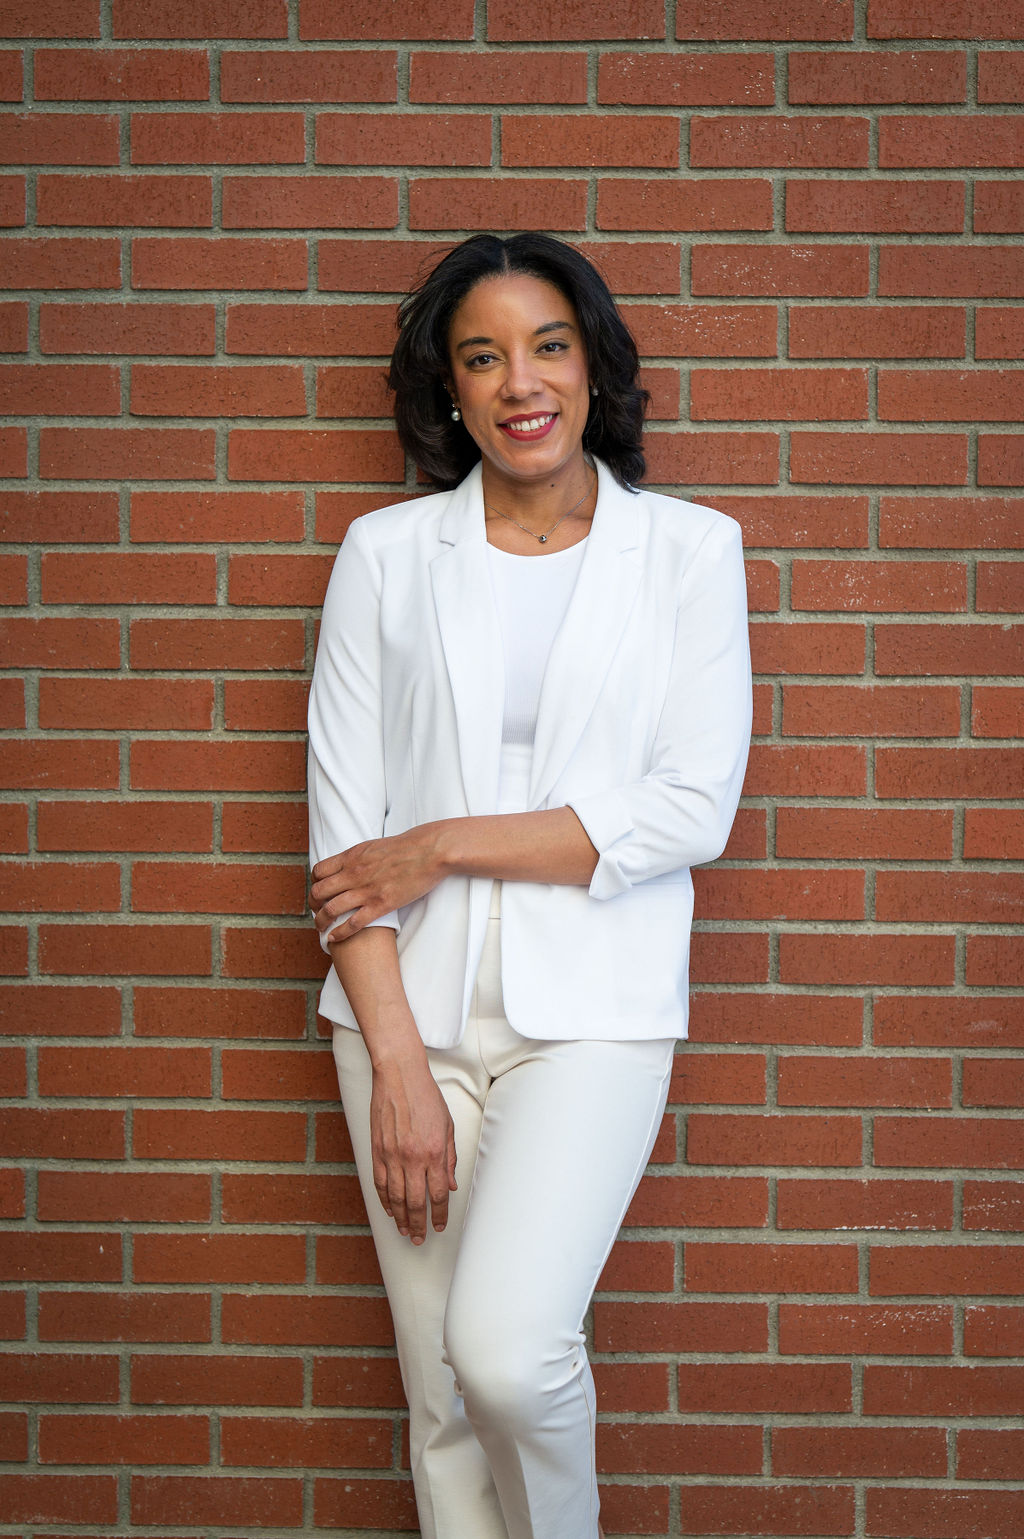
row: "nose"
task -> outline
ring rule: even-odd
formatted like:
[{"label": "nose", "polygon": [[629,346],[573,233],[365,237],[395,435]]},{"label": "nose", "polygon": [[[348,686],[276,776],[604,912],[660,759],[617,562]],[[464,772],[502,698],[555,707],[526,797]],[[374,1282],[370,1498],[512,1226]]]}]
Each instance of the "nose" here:
[{"label": "nose", "polygon": [[509,399],[522,399],[533,393],[539,387],[539,377],[535,362],[529,350],[523,349],[510,353],[506,365],[505,374],[502,384],[503,395]]}]

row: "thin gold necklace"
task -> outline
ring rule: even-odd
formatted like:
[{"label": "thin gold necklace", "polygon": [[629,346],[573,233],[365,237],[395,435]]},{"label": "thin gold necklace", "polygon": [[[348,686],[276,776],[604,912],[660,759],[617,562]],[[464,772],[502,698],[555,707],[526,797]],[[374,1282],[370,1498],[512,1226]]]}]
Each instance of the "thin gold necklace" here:
[{"label": "thin gold necklace", "polygon": [[546,543],[562,522],[580,507],[594,489],[594,483],[590,483],[576,503],[562,514],[550,528],[543,534],[538,534],[509,515],[496,508],[485,501],[485,507],[494,513],[510,522],[536,539],[542,544]]}]

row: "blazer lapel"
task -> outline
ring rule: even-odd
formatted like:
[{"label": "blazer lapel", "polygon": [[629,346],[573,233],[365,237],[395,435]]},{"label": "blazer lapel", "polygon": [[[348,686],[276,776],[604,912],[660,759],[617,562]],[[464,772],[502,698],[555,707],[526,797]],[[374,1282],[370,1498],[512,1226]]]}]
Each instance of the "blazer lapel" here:
[{"label": "blazer lapel", "polygon": [[453,492],[439,529],[442,550],[430,563],[433,597],[455,708],[463,782],[467,806],[472,816],[494,812],[497,799],[505,684],[501,633],[494,600],[487,551],[481,483],[481,469],[479,463]]},{"label": "blazer lapel", "polygon": [[593,524],[570,605],[552,647],[541,691],[532,766],[529,803],[531,809],[541,804],[558,779],[585,728],[612,661],[636,598],[643,572],[640,556],[640,498],[617,485],[610,471],[598,463],[599,489]]}]

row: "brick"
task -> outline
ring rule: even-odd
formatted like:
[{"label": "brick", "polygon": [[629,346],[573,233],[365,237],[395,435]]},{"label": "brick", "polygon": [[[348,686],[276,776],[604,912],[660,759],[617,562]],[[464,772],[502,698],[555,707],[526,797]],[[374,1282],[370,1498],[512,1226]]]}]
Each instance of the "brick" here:
[{"label": "brick", "polygon": [[247,543],[301,540],[303,531],[303,504],[301,491],[133,491],[131,505],[131,537],[134,542],[213,543],[243,541]]},{"label": "brick", "polygon": [[1012,1539],[1024,1519],[1024,1500],[1018,1491],[964,1491],[912,1490],[875,1488],[869,1492],[867,1508],[867,1533],[892,1535],[899,1539],[906,1539],[919,1533],[936,1535],[955,1533],[976,1536],[991,1534],[994,1539]]},{"label": "brick", "polygon": [[301,668],[304,654],[303,622],[297,620],[195,619],[134,620],[130,629],[130,651],[132,666],[141,669],[193,669],[200,670]]},{"label": "brick", "polygon": [[852,610],[858,612],[955,612],[967,609],[967,568],[964,562],[885,562],[876,561],[797,561],[792,568],[791,605],[796,610]]},{"label": "brick", "polygon": [[690,415],[692,421],[765,420],[806,421],[826,417],[833,420],[863,420],[868,416],[868,384],[866,371],[857,369],[748,368],[741,370],[720,370],[695,368],[690,371]]},{"label": "brick", "polygon": [[0,351],[11,353],[24,353],[28,351],[28,328],[29,316],[27,303],[20,302],[0,303]]},{"label": "brick", "polygon": [[391,417],[391,400],[384,373],[380,366],[343,365],[336,366],[327,365],[317,368],[316,399],[316,416],[328,418],[368,418]]},{"label": "brick", "polygon": [[869,124],[867,119],[834,116],[824,117],[774,115],[770,117],[692,118],[690,122],[689,163],[692,167],[729,167],[742,168],[770,166],[817,168],[866,167],[869,162]]},{"label": "brick", "polygon": [[573,166],[613,167],[628,166],[671,168],[679,165],[679,128],[676,122],[665,116],[652,115],[629,117],[588,115],[575,118],[532,115],[504,116],[501,121],[501,157],[503,165],[512,167]]},{"label": "brick", "polygon": [[135,289],[219,290],[304,290],[307,285],[307,249],[305,240],[239,237],[139,237],[132,242],[131,271]]},{"label": "brick", "polygon": [[51,974],[86,975],[208,974],[210,969],[210,932],[207,926],[139,925],[110,923],[78,926],[41,925],[39,935],[40,971]]},{"label": "brick", "polygon": [[[771,106],[774,102],[774,69],[770,54],[704,54],[680,52],[602,53],[598,61],[598,101],[602,104],[651,106]],[[451,56],[426,56],[440,60]]]},{"label": "brick", "polygon": [[412,179],[409,188],[409,226],[411,230],[526,230],[538,228],[561,231],[582,231],[586,224],[587,182],[581,178],[516,178],[499,181],[491,177],[450,179],[425,176]]},{"label": "brick", "polygon": [[1010,103],[1017,104],[1024,102],[1024,62],[1018,52],[1004,52],[996,50],[978,50],[978,100],[980,104]]},{"label": "brick", "polygon": [[0,179],[0,226],[20,228],[26,224],[26,178],[21,175],[2,175]]},{"label": "brick", "polygon": [[8,926],[0,926],[0,973],[25,975],[28,971],[28,955],[27,932],[24,927]]},{"label": "brick", "polygon": [[[116,1342],[144,1342],[164,1345],[174,1342],[209,1342],[211,1333],[209,1296],[196,1294],[145,1293],[135,1289],[127,1294],[92,1291],[75,1292],[62,1289],[42,1293],[39,1302],[39,1336],[44,1341]],[[77,1456],[53,1461],[71,1463],[105,1463],[99,1451],[104,1445],[101,1437],[92,1456],[86,1448]],[[155,1457],[143,1462],[175,1462],[172,1458]]]},{"label": "brick", "polygon": [[[225,679],[224,692],[224,724],[230,730],[305,731],[308,685],[305,679]],[[246,804],[237,815],[246,817],[255,816],[256,804]],[[274,809],[258,803],[269,813],[274,813]],[[226,804],[223,811],[226,818],[229,808]]]},{"label": "brick", "polygon": [[819,1293],[853,1293],[857,1286],[857,1253],[853,1245],[827,1244],[706,1243],[692,1240],[684,1247],[684,1268],[687,1289],[694,1292]]},{"label": "brick", "polygon": [[[770,1413],[789,1414],[840,1413],[851,1409],[850,1366],[840,1363],[708,1363],[681,1364],[678,1371],[679,1410],[688,1413],[739,1413],[747,1416]],[[731,1530],[742,1535],[743,1528]]]},{"label": "brick", "polygon": [[303,929],[263,926],[243,929],[223,928],[224,959],[223,970],[225,977],[263,978],[272,979],[290,978],[322,981],[324,974],[323,955],[316,937],[307,925]]},{"label": "brick", "polygon": [[966,810],[964,828],[964,858],[969,859],[1024,859],[1024,812],[973,808]]},{"label": "brick", "polygon": [[1021,1459],[1024,1454],[1024,1429],[964,1428],[957,1432],[957,1474],[963,1480],[1000,1480],[1015,1481],[1018,1477]]},{"label": "brick", "polygon": [[971,1167],[982,1168],[1020,1168],[1024,1160],[1024,1135],[1019,1120],[972,1118],[905,1118],[880,1116],[875,1119],[874,1161],[878,1165],[901,1166],[916,1165],[929,1168]]},{"label": "brick", "polygon": [[[124,1155],[124,1113],[117,1111],[65,1108],[54,1109],[7,1107],[5,1111],[1,1152],[14,1158],[119,1159]],[[84,1249],[81,1265],[102,1265],[90,1240]],[[28,1234],[19,1236],[19,1263],[31,1268],[32,1264],[20,1249],[21,1243],[29,1240]],[[107,1237],[113,1244],[117,1237]]]},{"label": "brick", "polygon": [[667,1302],[603,1302],[596,1305],[594,1321],[594,1345],[600,1352],[679,1352],[710,1351],[726,1353],[765,1351],[767,1344],[768,1317],[765,1303],[701,1302],[687,1300]]},{"label": "brick", "polygon": [[216,602],[216,564],[213,555],[105,554],[92,555],[45,553],[41,563],[42,598],[44,603],[67,604],[203,604]]},{"label": "brick", "polygon": [[[333,1105],[337,1098],[337,1082],[332,1058],[318,1049],[312,1052],[265,1048],[260,1050],[225,1049],[222,1058],[222,1095],[225,1100],[294,1101],[325,1101]],[[304,907],[300,894],[299,910]]]},{"label": "brick", "polygon": [[34,96],[37,101],[54,100],[78,102],[91,101],[206,101],[211,94],[208,55],[202,50],[146,49],[61,48],[38,49],[34,57]]},{"label": "brick", "polygon": [[136,364],[132,369],[130,410],[135,416],[207,417],[281,417],[306,415],[305,390],[301,368],[296,365],[220,365],[185,366]]},{"label": "brick", "polygon": [[[316,1406],[367,1406],[396,1408],[405,1404],[397,1364],[393,1359],[345,1357],[314,1358],[312,1403]],[[663,1370],[647,1377],[660,1382],[662,1389],[660,1400],[657,1393],[648,1397],[657,1402],[652,1409],[667,1409],[667,1394],[665,1390],[665,1375]],[[640,1365],[623,1365],[632,1368]]]},{"label": "brick", "polygon": [[281,790],[297,792],[305,783],[303,746],[298,742],[153,742],[143,741],[132,744],[130,756],[130,777],[132,788],[139,790],[201,790],[208,789],[254,791]]},{"label": "brick", "polygon": [[0,866],[0,909],[11,912],[112,912],[120,909],[120,870],[115,863],[54,862],[42,861]]},{"label": "brick", "polygon": [[17,50],[5,50],[0,50],[0,101],[21,102],[24,94],[23,69],[22,53]]},{"label": "brick", "polygon": [[63,729],[102,728],[116,730],[121,728],[193,730],[207,728],[212,724],[213,688],[209,681],[162,679],[159,693],[154,691],[150,680],[138,678],[88,679],[76,676],[69,678],[48,678],[39,680],[39,722],[42,727]]},{"label": "brick", "polygon": [[163,226],[170,227],[209,226],[212,218],[212,193],[210,177],[204,176],[163,176],[156,174],[115,173],[80,176],[47,173],[39,175],[37,186],[37,221],[40,225],[114,227]]},{"label": "brick", "polygon": [[8,1473],[0,1476],[0,1500],[7,1520],[14,1522],[51,1522],[55,1523],[80,1522],[110,1523],[116,1521],[117,1505],[117,1484],[115,1475],[72,1475]]},{"label": "brick", "polygon": [[300,1478],[231,1477],[219,1472],[213,1476],[161,1475],[133,1475],[131,1486],[131,1509],[133,1521],[139,1524],[194,1522],[245,1525],[253,1523],[293,1527],[302,1523],[303,1487]]},{"label": "brick", "polygon": [[[697,1176],[677,1177],[666,1175],[658,1178],[649,1177],[642,1182],[631,1204],[625,1224],[634,1228],[663,1227],[671,1229],[681,1225],[705,1228],[736,1227],[763,1227],[768,1219],[768,1193],[763,1180],[752,1178],[727,1179]],[[702,1095],[698,1089],[692,1097],[675,1091],[670,1094],[671,1104],[679,1104],[686,1100],[695,1105],[715,1099]],[[729,1098],[736,1101],[754,1099],[764,1104],[763,1089],[755,1099],[748,1096]]]},{"label": "brick", "polygon": [[[223,1337],[226,1342],[289,1344],[318,1344],[344,1346],[391,1346],[394,1335],[389,1309],[384,1298],[347,1299],[345,1310],[338,1310],[335,1300],[329,1297],[309,1298],[298,1294],[261,1298],[232,1294],[223,1299]],[[268,1242],[279,1241],[278,1236],[267,1236]]]},{"label": "brick", "polygon": [[866,791],[866,764],[864,750],[859,747],[821,747],[810,745],[755,745],[750,752],[744,789],[747,796],[861,796]]},{"label": "brick", "polygon": [[[622,1472],[643,1475],[649,1473],[705,1473],[743,1475],[758,1475],[762,1466],[757,1431],[755,1427],[636,1424],[602,1424],[598,1431],[597,1470],[604,1472]],[[606,1506],[602,1496],[602,1512]]]},{"label": "brick", "polygon": [[850,1304],[780,1304],[779,1309],[779,1351],[804,1355],[813,1353],[848,1354],[855,1356],[909,1356],[923,1353],[949,1356],[953,1349],[953,1312],[950,1306]]},{"label": "brick", "polygon": [[729,513],[742,524],[745,547],[792,548],[820,547],[829,549],[867,546],[868,500],[863,497],[821,496],[810,495],[780,496],[718,494],[713,499],[716,509]]},{"label": "brick", "polygon": [[879,674],[1020,674],[1024,669],[1024,626],[973,624],[900,625],[880,624],[876,630],[875,668]]},{"label": "brick", "polygon": [[951,935],[905,935],[881,933],[860,935],[818,935],[790,933],[780,936],[780,978],[787,983],[858,985],[869,984],[898,986],[947,984],[953,981],[955,940]]},{"label": "brick", "polygon": [[691,1164],[750,1165],[817,1165],[832,1166],[859,1164],[861,1143],[860,1122],[856,1117],[813,1116],[765,1114],[691,1113],[688,1120],[686,1157]]},{"label": "brick", "polygon": [[54,1047],[39,1048],[37,1073],[41,1095],[52,1097],[89,1095],[112,1099],[120,1097],[142,1098],[201,1097],[210,1095],[211,1067],[209,1050],[191,1048],[119,1047]]},{"label": "brick", "polygon": [[39,346],[43,354],[148,354],[211,355],[214,350],[215,313],[212,305],[129,303],[81,304],[42,303],[39,317]]},{"label": "brick", "polygon": [[341,492],[319,489],[316,494],[316,540],[336,546],[340,543],[351,522],[357,517],[382,505],[382,496],[387,495],[395,504],[410,500],[409,496],[397,495],[391,490],[386,494],[378,492]]},{"label": "brick", "polygon": [[[890,1180],[874,1177],[870,1179],[783,1179],[778,1182],[777,1205],[777,1226],[784,1230],[853,1230],[952,1229],[953,1217],[953,1191],[951,1183],[937,1180]],[[851,1346],[834,1348],[824,1345],[825,1339],[834,1339],[827,1330],[822,1332],[820,1344],[812,1350],[861,1350]],[[914,1351],[951,1350],[946,1336],[942,1349],[920,1345],[905,1348]],[[795,1344],[797,1339],[791,1336],[786,1351],[811,1350]],[[855,1324],[852,1315],[847,1325],[852,1330]],[[947,1327],[952,1323],[944,1314]],[[898,1323],[901,1334],[905,1327]]]},{"label": "brick", "polygon": [[114,38],[282,38],[288,35],[287,0],[115,0],[113,22]]},{"label": "brick", "polygon": [[139,1109],[134,1114],[134,1155],[142,1159],[258,1160],[265,1162],[302,1159],[305,1141],[303,1114],[298,1112],[161,1109]]},{"label": "brick", "polygon": [[377,111],[366,113],[320,113],[316,125],[316,163],[323,165],[355,166],[360,165],[487,166],[491,159],[491,120],[488,114],[458,115],[419,113],[389,115]]},{"label": "brick", "polygon": [[116,743],[104,740],[63,741],[59,757],[54,755],[52,741],[48,739],[19,739],[6,741],[0,775],[0,785],[29,788],[99,789],[114,788],[118,785],[118,749]]},{"label": "brick", "polygon": [[978,233],[1018,233],[1024,230],[1024,203],[1019,185],[1009,182],[984,182],[977,185],[975,194],[973,228]]},{"label": "brick", "polygon": [[349,305],[320,303],[315,304],[259,305],[234,304],[228,310],[226,351],[230,353],[318,357],[390,355],[394,342],[395,334],[394,306],[382,304]]},{"label": "brick", "polygon": [[224,176],[222,187],[222,223],[224,228],[269,229],[282,228],[306,230],[313,228],[392,228],[398,220],[398,187],[395,179],[383,176],[360,176],[318,175],[306,173],[300,176]]},{"label": "brick", "polygon": [[956,687],[942,688],[866,685],[844,686],[821,686],[785,683],[783,687],[783,734],[799,736],[941,736],[958,734],[960,713],[959,691]]},{"label": "brick", "polygon": [[978,561],[976,572],[976,608],[979,612],[1006,613],[1020,613],[1024,608],[1024,568],[1019,563]]},{"label": "brick", "polygon": [[774,306],[643,305],[634,304],[623,307],[623,314],[642,354],[678,358],[701,357],[767,357],[775,355],[777,322]]},{"label": "brick", "polygon": [[0,406],[7,415],[60,415],[99,416],[116,415],[120,408],[120,385],[118,368],[105,365],[25,364],[2,364],[0,368]]},{"label": "brick", "polygon": [[28,1457],[28,1418],[24,1412],[0,1412],[0,1448],[4,1462],[25,1462]]},{"label": "brick", "polygon": [[223,1464],[261,1467],[336,1468],[340,1465],[352,1468],[389,1468],[392,1461],[392,1423],[382,1418],[319,1417],[315,1418],[225,1416],[221,1422],[221,1455]]},{"label": "brick", "polygon": [[716,484],[755,485],[775,482],[778,472],[779,440],[777,433],[692,432],[674,430],[648,433],[644,441],[648,462],[648,479],[652,484],[677,485]]},{"label": "brick", "polygon": [[248,1356],[233,1354],[138,1354],[131,1362],[131,1401],[136,1404],[295,1406],[302,1402],[302,1364],[299,1358]]},{"label": "brick", "polygon": [[[229,599],[232,604],[308,607],[322,603],[334,558],[326,555],[242,555],[231,557],[229,567]],[[300,731],[305,723],[299,722]]]},{"label": "brick", "polygon": [[40,1459],[44,1464],[205,1464],[209,1457],[209,1422],[206,1416],[106,1414],[45,1414],[40,1417]]},{"label": "brick", "polygon": [[826,9],[807,0],[788,0],[782,5],[765,0],[748,0],[740,10],[723,0],[698,0],[677,16],[676,35],[679,40],[701,39],[710,41],[755,40],[801,41],[848,40],[853,37],[853,7],[849,0],[840,0]]},{"label": "brick", "polygon": [[[206,1222],[211,1218],[210,1179],[208,1175],[177,1173],[171,1174],[136,1171],[68,1170],[45,1170],[38,1173],[37,1215],[41,1220],[71,1222]],[[82,1050],[54,1049],[67,1060],[68,1052]],[[114,1049],[115,1054],[135,1050]],[[119,1301],[128,1306],[130,1297]]]},{"label": "brick", "polygon": [[315,1480],[314,1521],[318,1527],[365,1527],[409,1530],[414,1528],[417,1520],[411,1482],[386,1479],[372,1480],[320,1477]]},{"label": "brick", "polygon": [[1024,412],[1024,395],[1019,374],[1012,370],[997,369],[964,371],[916,369],[912,370],[889,369],[880,371],[878,381],[878,415],[883,420],[915,422],[920,421],[1017,421]]},{"label": "brick", "polygon": [[976,998],[924,997],[890,995],[878,997],[875,1004],[874,1040],[879,1047],[905,1046],[1006,1047],[1024,1044],[1024,1026],[1016,999],[990,997]]},{"label": "brick", "polygon": [[974,244],[962,246],[933,246],[925,249],[917,245],[882,247],[878,253],[878,296],[915,297],[1014,298],[1024,294],[1024,252],[1011,246],[984,246]]},{"label": "brick", "polygon": [[774,1430],[772,1441],[772,1470],[776,1475],[794,1477],[871,1478],[875,1477],[941,1479],[946,1475],[948,1464],[945,1437],[941,1428],[898,1425],[881,1427],[808,1427],[780,1426]]},{"label": "brick", "polygon": [[967,1059],[963,1066],[962,1101],[965,1106],[1014,1107],[1024,1105],[1024,1066],[1012,1059]]},{"label": "brick", "polygon": [[65,1035],[67,1019],[74,1019],[77,1037],[113,1035],[120,1030],[120,993],[114,988],[60,986],[34,982],[29,985],[7,985],[0,988],[0,1031],[14,1035]]},{"label": "brick", "polygon": [[832,484],[937,485],[963,485],[967,478],[967,440],[964,434],[893,433],[877,432],[841,433],[798,431],[791,436],[790,474],[793,481]]},{"label": "brick", "polygon": [[230,431],[228,447],[228,476],[233,480],[309,482],[381,481],[400,482],[404,475],[404,457],[394,434],[385,430],[291,429],[236,429]]},{"label": "brick", "polygon": [[4,241],[4,273],[0,286],[11,289],[110,289],[120,285],[120,244],[115,238],[77,237],[15,237]]},{"label": "brick", "polygon": [[119,629],[117,620],[66,618],[42,618],[19,617],[0,620],[0,643],[7,667],[30,668],[76,667],[81,668],[117,668],[119,661]]},{"label": "brick", "polygon": [[[305,48],[292,50],[222,51],[220,58],[220,100],[226,103],[340,102],[395,102],[397,95],[397,54],[393,51],[343,53]],[[437,55],[447,60],[450,55]]]},{"label": "brick", "polygon": [[0,475],[7,477],[25,477],[28,473],[28,463],[27,456],[28,448],[26,428],[15,428],[0,428]]},{"label": "brick", "polygon": [[[445,244],[428,241],[360,238],[352,239],[325,237],[318,242],[319,250],[317,285],[321,291],[336,290],[348,292],[405,293],[445,251]],[[389,343],[374,351],[389,352],[395,332],[392,325]]]},{"label": "brick", "polygon": [[1019,987],[1024,985],[1024,953],[1016,936],[985,936],[975,935],[968,938],[965,980],[969,985]]},{"label": "brick", "polygon": [[[947,1059],[895,1058],[874,1061],[856,1057],[826,1059],[788,1055],[779,1059],[778,1070],[777,1101],[779,1106],[845,1107],[866,1106],[949,1107],[952,1103],[951,1065]],[[878,880],[892,873],[878,873]],[[879,913],[878,918],[893,917]]]},{"label": "brick", "polygon": [[5,114],[0,123],[0,164],[117,165],[119,127],[116,117],[95,114],[49,113],[38,111]]},{"label": "brick", "polygon": [[412,103],[511,104],[584,104],[587,98],[586,57],[581,53],[559,53],[519,50],[515,52],[490,54],[450,51],[427,51],[412,53],[410,64],[409,99]]},{"label": "brick", "polygon": [[304,867],[261,864],[226,863],[210,865],[162,860],[158,862],[136,862],[132,869],[132,911],[138,913],[150,912],[302,914],[306,911]]},{"label": "brick", "polygon": [[135,1036],[164,1036],[273,1039],[302,1037],[305,1030],[305,996],[300,990],[284,989],[204,988],[151,986],[135,988]]},{"label": "brick", "polygon": [[882,116],[879,122],[878,164],[882,168],[1019,166],[1024,163],[1024,127],[1018,118],[1010,115],[935,116],[927,115],[901,116]]},{"label": "brick", "polygon": [[932,872],[887,871],[876,874],[876,917],[881,920],[906,921],[959,921],[967,923],[1016,923],[1024,916],[1024,876],[1006,872]]},{"label": "brick", "polygon": [[[27,1088],[27,1062],[25,1047],[5,1046],[0,1048],[0,1080],[5,1096],[12,1099],[25,1097]],[[11,1172],[17,1176],[22,1172]]]},{"label": "brick", "polygon": [[222,1220],[232,1224],[300,1222],[309,1225],[365,1223],[365,1209],[357,1181],[354,1177],[334,1174],[264,1174],[260,1176],[225,1173],[222,1180]]},{"label": "brick", "polygon": [[883,496],[880,501],[879,543],[884,548],[940,548],[963,549],[1024,548],[1024,499],[977,496],[932,498],[926,497],[900,498]]},{"label": "brick", "polygon": [[739,992],[723,994],[700,991],[691,996],[690,1040],[697,1042],[718,1042],[827,1043],[838,1045],[857,1045],[862,1040],[861,1007],[858,1001],[841,996],[830,998],[826,1009],[824,999],[815,995],[746,994]]},{"label": "brick", "polygon": [[0,808],[0,833],[1,845],[4,853],[26,853],[28,849],[28,807],[24,802],[10,806]]},{"label": "brick", "polygon": [[750,246],[705,244],[694,248],[691,254],[691,286],[694,295],[799,296],[857,297],[868,293],[869,273],[867,249],[857,246],[789,245]]},{"label": "brick", "polygon": [[392,0],[386,11],[372,12],[348,5],[340,6],[333,0],[302,0],[299,27],[299,38],[311,40],[327,39],[368,40],[396,38],[405,40],[434,39],[443,40],[468,38],[473,35],[472,0],[457,0],[443,13],[425,9],[414,0]]},{"label": "brick", "polygon": [[488,42],[618,40],[662,40],[665,36],[664,13],[657,0],[627,0],[617,5],[608,0],[568,0],[554,13],[537,0],[491,0],[488,10]]},{"label": "brick", "polygon": [[1024,437],[1018,434],[1010,435],[983,434],[979,436],[977,477],[979,485],[1008,486],[1024,486]]},{"label": "brick", "polygon": [[[11,555],[0,555],[0,605],[26,605],[28,601],[27,581],[28,577],[28,563],[27,556]],[[24,706],[22,697],[21,702],[21,720],[20,724],[24,725]],[[4,685],[10,682],[17,684],[22,681],[5,681]]]},{"label": "brick", "polygon": [[[372,1239],[367,1235],[319,1235],[316,1242],[316,1279],[318,1283],[330,1285],[359,1284],[381,1285],[381,1276]],[[641,1287],[650,1287],[653,1278],[655,1291],[661,1291],[663,1282],[670,1287],[674,1266],[673,1245],[648,1242],[632,1244],[620,1241],[614,1248],[599,1286],[614,1286],[606,1281],[608,1273],[627,1275],[632,1279],[626,1286],[633,1287],[633,1280],[642,1276]],[[628,1260],[633,1251],[640,1252],[635,1263]],[[628,1259],[619,1265],[623,1255]]]},{"label": "brick", "polygon": [[1000,4],[993,0],[929,0],[923,5],[914,0],[870,0],[867,29],[869,36],[881,38],[920,37],[939,38],[943,37],[984,39],[1019,36],[1020,8],[1018,3]]},{"label": "brick", "polygon": [[[966,98],[966,56],[963,52],[854,50],[806,51],[788,54],[788,99],[790,104],[811,105],[877,104],[902,106],[906,104],[963,103]],[[982,52],[979,56],[979,69],[989,56]]]},{"label": "brick", "polygon": [[713,867],[696,873],[695,912],[703,919],[755,919],[766,918],[855,920],[865,917],[863,873],[852,871],[820,871],[815,869],[774,871],[749,871]]},{"label": "brick", "polygon": [[46,427],[39,431],[40,476],[51,479],[128,480],[139,479],[214,479],[215,434],[213,429],[136,428],[118,427]]},{"label": "brick", "polygon": [[961,308],[940,306],[827,306],[803,305],[790,307],[788,349],[790,358],[963,358],[965,354],[965,311]]},{"label": "brick", "polygon": [[[132,1276],[136,1283],[203,1283],[293,1284],[302,1280],[305,1274],[305,1245],[303,1236],[169,1233],[150,1232],[137,1234],[134,1239]],[[223,1340],[232,1339],[222,1331]]]},{"label": "brick", "polygon": [[962,233],[964,221],[964,188],[960,182],[900,182],[844,180],[836,182],[788,180],[786,188],[786,229],[799,232],[834,233],[856,232],[919,233]]},{"label": "brick", "polygon": [[1008,1416],[1020,1413],[1024,1391],[1024,1370],[1018,1367],[925,1365],[897,1366],[869,1364],[864,1369],[864,1412],[869,1415],[958,1416]]},{"label": "brick", "polygon": [[304,123],[301,113],[229,113],[180,111],[165,113],[151,112],[133,114],[131,118],[131,164],[136,165],[177,165],[300,164],[305,160]]},{"label": "brick", "polygon": [[755,674],[799,673],[804,674],[859,674],[863,669],[865,640],[863,626],[850,624],[768,622],[756,622],[751,629],[752,666]]},{"label": "brick", "polygon": [[964,1350],[968,1356],[1019,1356],[1024,1338],[1024,1310],[1018,1307],[990,1306],[966,1306],[965,1314]]},{"label": "brick", "polygon": [[776,813],[775,853],[789,859],[949,860],[953,852],[953,822],[951,810],[828,808],[779,806]]},{"label": "brick", "polygon": [[5,1394],[9,1402],[22,1401],[64,1403],[113,1403],[117,1401],[118,1360],[116,1354],[36,1353],[5,1354]]}]

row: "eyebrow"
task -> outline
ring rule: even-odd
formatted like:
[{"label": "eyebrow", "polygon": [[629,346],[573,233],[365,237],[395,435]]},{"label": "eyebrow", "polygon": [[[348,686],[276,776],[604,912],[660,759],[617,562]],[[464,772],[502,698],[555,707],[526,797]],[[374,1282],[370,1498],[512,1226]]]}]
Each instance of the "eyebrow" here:
[{"label": "eyebrow", "polygon": [[[534,331],[533,336],[537,337],[557,331],[575,332],[576,328],[567,322],[557,320],[543,324]],[[493,345],[493,338],[485,336],[478,336],[465,339],[456,344],[457,349],[474,346],[487,345]]]}]

